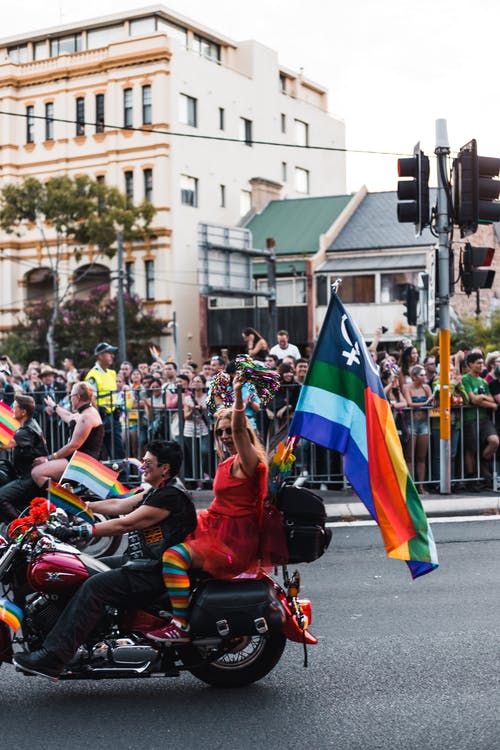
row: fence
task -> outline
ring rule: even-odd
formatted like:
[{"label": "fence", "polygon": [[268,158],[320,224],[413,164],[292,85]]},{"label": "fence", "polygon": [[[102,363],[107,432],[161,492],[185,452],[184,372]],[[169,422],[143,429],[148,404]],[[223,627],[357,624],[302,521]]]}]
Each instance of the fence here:
[{"label": "fence", "polygon": [[[183,406],[184,392],[179,385],[175,391],[155,396],[143,391],[130,391],[133,400],[122,398],[123,392],[116,394],[110,406],[120,401],[119,416],[126,457],[141,457],[145,446],[151,439],[173,439],[180,443],[185,454],[183,477],[189,487],[210,487],[217,463],[213,434],[213,417],[199,413],[192,418],[185,418]],[[452,490],[477,488],[479,483],[487,483],[494,491],[500,491],[496,455],[488,465],[476,458],[481,455],[480,436],[480,423],[483,411],[471,406],[452,407],[451,442],[450,440]],[[424,489],[438,490],[440,477],[439,411],[431,407],[419,407],[418,420],[414,408],[402,409],[395,417],[405,457],[411,473],[415,479],[423,438],[427,447],[424,458],[425,467],[421,484]],[[344,475],[342,457],[338,454],[302,439],[296,449],[295,476],[301,476],[312,487],[336,490],[348,489],[349,485]],[[270,454],[279,440],[286,437],[292,413],[292,409],[285,409],[281,418],[276,417],[282,406],[296,401],[300,385],[283,386],[283,392],[256,416],[258,431]],[[42,427],[51,451],[55,451],[69,440],[70,431],[67,424],[56,417],[47,415],[39,404],[35,417]],[[465,469],[466,463],[464,435],[475,425],[474,471],[471,476]],[[113,441],[110,455],[103,454],[103,459],[112,460],[116,458]],[[152,404],[148,409],[144,408],[142,399],[146,394]],[[166,404],[170,401],[177,396],[177,405],[174,409]],[[418,438],[414,436],[415,431],[421,434]]]}]

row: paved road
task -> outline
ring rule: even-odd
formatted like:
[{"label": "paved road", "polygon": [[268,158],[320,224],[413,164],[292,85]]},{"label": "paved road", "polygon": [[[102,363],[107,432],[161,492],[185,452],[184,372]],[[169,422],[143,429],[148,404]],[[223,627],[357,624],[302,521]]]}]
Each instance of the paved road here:
[{"label": "paved road", "polygon": [[309,668],[302,668],[302,647],[291,643],[274,672],[253,687],[228,692],[206,687],[187,674],[180,678],[51,684],[39,678],[24,678],[7,665],[0,669],[0,702],[2,747],[43,750],[138,749],[182,747],[188,750],[251,750],[263,746],[277,750],[305,747],[321,750],[371,750],[409,747],[419,750],[496,750],[500,733],[500,602],[498,597],[500,560],[500,521],[434,524],[441,562],[439,570],[413,583],[404,563],[386,559],[377,529],[371,526],[335,527],[333,546],[323,559],[303,569],[303,594],[312,597],[314,612],[313,630],[320,638],[319,645],[309,649]]}]

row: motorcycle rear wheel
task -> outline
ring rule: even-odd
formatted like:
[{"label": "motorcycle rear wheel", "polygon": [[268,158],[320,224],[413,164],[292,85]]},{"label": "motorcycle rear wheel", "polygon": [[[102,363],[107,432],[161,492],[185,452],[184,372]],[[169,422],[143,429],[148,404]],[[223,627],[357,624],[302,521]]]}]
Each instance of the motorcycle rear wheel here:
[{"label": "motorcycle rear wheel", "polygon": [[281,633],[275,633],[267,637],[261,636],[251,636],[243,637],[235,648],[214,661],[200,664],[194,667],[189,666],[198,655],[198,660],[204,657],[203,649],[195,646],[190,647],[189,660],[182,658],[192,675],[206,683],[216,687],[227,688],[241,687],[260,680],[270,672],[275,667],[282,655],[286,644],[286,637]]}]

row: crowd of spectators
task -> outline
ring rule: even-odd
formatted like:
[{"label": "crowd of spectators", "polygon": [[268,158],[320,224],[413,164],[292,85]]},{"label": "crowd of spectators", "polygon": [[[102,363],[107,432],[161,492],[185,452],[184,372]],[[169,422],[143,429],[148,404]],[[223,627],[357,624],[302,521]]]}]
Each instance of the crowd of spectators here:
[{"label": "crowd of spectators", "polygon": [[[219,371],[235,372],[225,348],[197,364],[190,355],[181,364],[162,357],[152,348],[149,362],[116,362],[116,390],[114,401],[124,454],[140,458],[147,441],[159,438],[176,439],[184,443],[186,476],[194,478],[200,486],[211,478],[215,470],[211,432],[212,418],[207,406],[211,381]],[[438,487],[440,478],[439,351],[433,348],[422,360],[417,349],[409,339],[402,339],[392,351],[382,350],[379,331],[369,348],[378,368],[386,396],[391,405],[406,461],[421,493]],[[500,351],[492,351],[487,356],[477,347],[467,352],[455,352],[450,362],[451,430],[450,450],[452,479],[456,489],[478,489],[492,485],[493,459],[498,456],[500,421]],[[284,330],[278,332],[276,344],[271,347],[263,336],[252,327],[242,330],[241,354],[246,353],[280,374],[280,388],[271,402],[264,407],[254,389],[248,386],[244,395],[246,414],[270,453],[286,435],[309,364]],[[46,397],[70,409],[69,393],[74,382],[88,378],[89,369],[79,369],[72,358],[65,356],[58,370],[42,362],[32,361],[24,368],[4,356],[0,360],[0,396],[4,402],[12,405],[16,391],[33,395],[36,405],[36,416],[46,435],[49,450],[55,449],[60,433],[60,420],[46,404]],[[297,470],[305,475],[309,469],[310,450],[304,445],[299,452]],[[121,454],[108,447],[102,458],[118,458]]]}]

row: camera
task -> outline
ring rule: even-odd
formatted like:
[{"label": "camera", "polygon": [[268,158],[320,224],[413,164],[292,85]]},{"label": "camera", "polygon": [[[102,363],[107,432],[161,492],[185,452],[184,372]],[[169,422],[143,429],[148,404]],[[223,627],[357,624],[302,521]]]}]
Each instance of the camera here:
[{"label": "camera", "polygon": [[384,334],[388,332],[388,328],[385,326],[381,326],[382,335],[383,334]]}]

